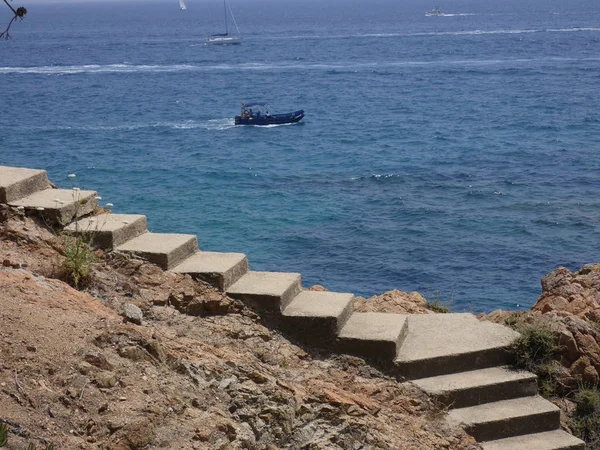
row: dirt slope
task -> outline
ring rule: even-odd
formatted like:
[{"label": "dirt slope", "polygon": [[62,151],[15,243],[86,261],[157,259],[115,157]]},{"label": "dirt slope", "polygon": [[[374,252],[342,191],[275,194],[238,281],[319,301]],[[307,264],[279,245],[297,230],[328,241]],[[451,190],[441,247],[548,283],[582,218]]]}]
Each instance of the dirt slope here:
[{"label": "dirt slope", "polygon": [[[326,355],[295,345],[278,333],[262,325],[258,315],[206,285],[184,276],[167,273],[142,261],[100,254],[91,282],[83,293],[52,277],[58,274],[62,259],[60,239],[17,213],[4,209],[0,211],[0,407],[0,420],[10,428],[7,449],[24,449],[30,441],[41,447],[51,442],[59,449],[462,449],[477,448],[463,430],[446,428],[439,413],[419,392],[409,392],[356,357]],[[145,314],[141,325],[124,321],[121,312],[127,303],[137,305]]]}]

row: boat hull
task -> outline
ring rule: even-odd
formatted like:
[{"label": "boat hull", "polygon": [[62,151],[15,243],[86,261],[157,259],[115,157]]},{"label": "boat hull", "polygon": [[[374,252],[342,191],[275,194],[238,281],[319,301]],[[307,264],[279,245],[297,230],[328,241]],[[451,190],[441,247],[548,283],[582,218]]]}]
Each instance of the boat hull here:
[{"label": "boat hull", "polygon": [[241,44],[241,38],[239,37],[219,37],[215,38],[210,38],[206,39],[206,45],[237,45]]},{"label": "boat hull", "polygon": [[272,125],[281,124],[296,123],[300,121],[304,116],[304,110],[299,110],[292,113],[285,114],[267,115],[258,117],[257,115],[247,118],[240,116],[235,116],[235,125]]}]

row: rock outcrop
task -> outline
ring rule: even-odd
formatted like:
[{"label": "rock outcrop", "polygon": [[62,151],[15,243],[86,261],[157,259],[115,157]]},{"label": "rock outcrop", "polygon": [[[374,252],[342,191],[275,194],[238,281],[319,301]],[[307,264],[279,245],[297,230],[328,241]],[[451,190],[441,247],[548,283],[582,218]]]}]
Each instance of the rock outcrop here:
[{"label": "rock outcrop", "polygon": [[542,279],[542,293],[531,311],[516,313],[508,311],[495,311],[489,314],[487,318],[498,323],[514,322],[515,323],[539,323],[546,324],[559,334],[560,353],[557,358],[560,363],[560,369],[557,378],[559,393],[566,393],[577,388],[578,383],[598,384],[600,371],[600,264],[590,264],[575,273],[564,267],[557,268]]},{"label": "rock outcrop", "polygon": [[357,297],[354,302],[355,310],[361,312],[378,312],[387,313],[410,314],[428,314],[433,312],[426,307],[427,301],[421,294],[417,292],[405,293],[398,290],[393,290],[383,294],[365,299],[361,297]]},{"label": "rock outcrop", "polygon": [[[479,447],[462,429],[450,427],[433,404],[418,389],[399,384],[359,359],[345,355],[324,357],[309,348],[301,348],[261,324],[260,317],[238,301],[189,276],[165,271],[133,257],[98,255],[90,283],[82,293],[54,277],[64,258],[60,239],[27,216],[0,208],[0,421],[9,427],[9,448],[25,448],[30,441],[38,445],[53,442],[57,448],[111,450],[148,448],[243,449],[470,449]],[[140,314],[134,306],[144,313],[141,325],[124,321],[121,314],[126,307]]]}]

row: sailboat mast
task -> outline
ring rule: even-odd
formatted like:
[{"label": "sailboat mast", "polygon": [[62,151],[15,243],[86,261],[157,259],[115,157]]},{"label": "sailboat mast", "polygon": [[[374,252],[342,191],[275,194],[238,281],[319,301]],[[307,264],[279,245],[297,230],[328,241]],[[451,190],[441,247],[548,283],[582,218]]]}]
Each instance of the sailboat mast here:
[{"label": "sailboat mast", "polygon": [[226,33],[228,36],[228,30],[227,17],[227,13],[226,0],[224,0],[224,13],[225,19]]}]

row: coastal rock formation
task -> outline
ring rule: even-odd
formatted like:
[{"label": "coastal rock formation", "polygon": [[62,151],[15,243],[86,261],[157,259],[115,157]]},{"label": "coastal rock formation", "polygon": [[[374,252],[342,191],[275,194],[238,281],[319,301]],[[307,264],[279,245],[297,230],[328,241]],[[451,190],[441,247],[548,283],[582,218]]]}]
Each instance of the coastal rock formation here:
[{"label": "coastal rock formation", "polygon": [[557,374],[557,392],[565,394],[578,387],[578,383],[597,384],[600,380],[600,264],[590,264],[575,273],[564,267],[557,268],[542,279],[542,293],[531,311],[515,313],[508,311],[495,311],[487,315],[486,319],[499,323],[530,324],[534,323],[546,325],[558,333],[560,346],[558,358],[560,368]]},{"label": "coastal rock formation", "polygon": [[544,314],[555,312],[560,316],[566,316],[570,315],[600,323],[600,264],[588,264],[574,274],[567,268],[561,267],[546,275],[542,280],[542,294],[531,310],[538,311]]},{"label": "coastal rock formation", "polygon": [[[98,253],[91,279],[84,293],[55,278],[65,257],[60,238],[16,211],[0,210],[0,418],[9,427],[9,448],[25,448],[28,441],[38,445],[53,442],[58,448],[81,449],[137,449],[146,447],[200,449],[355,449],[465,449],[480,448],[461,429],[449,427],[436,407],[419,390],[398,383],[357,358],[346,356],[323,356],[307,347],[302,348],[262,325],[258,314],[202,282],[192,280],[189,276],[166,272],[147,262],[123,255]],[[124,321],[120,314],[128,303],[143,311],[142,325]]]},{"label": "coastal rock formation", "polygon": [[363,312],[379,312],[405,314],[429,314],[433,312],[426,307],[427,300],[417,292],[405,293],[398,290],[393,290],[383,294],[365,299],[361,297],[356,297],[354,305],[356,311]]}]

